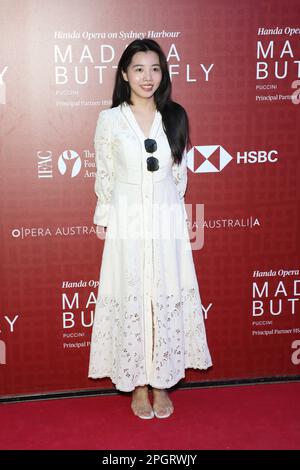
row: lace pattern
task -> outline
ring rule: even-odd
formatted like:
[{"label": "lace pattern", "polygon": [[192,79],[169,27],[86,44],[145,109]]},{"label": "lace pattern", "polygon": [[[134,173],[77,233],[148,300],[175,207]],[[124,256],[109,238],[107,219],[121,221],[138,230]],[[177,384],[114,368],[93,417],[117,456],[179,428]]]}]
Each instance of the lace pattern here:
[{"label": "lace pattern", "polygon": [[114,181],[113,146],[113,142],[111,136],[111,126],[108,115],[107,110],[104,110],[99,113],[94,140],[96,169],[97,168],[94,188],[97,196],[97,203],[93,221],[95,225],[100,225],[106,227],[108,222],[108,217],[110,208],[110,204]]},{"label": "lace pattern", "polygon": [[[140,153],[144,145],[141,133],[134,134],[135,123],[131,122],[132,126],[127,125],[117,108],[100,111],[95,134],[96,171],[95,191],[98,199],[94,217],[94,223],[108,228],[103,252],[99,287],[93,326],[90,353],[89,378],[109,377],[120,391],[132,391],[136,386],[149,384],[156,388],[170,388],[184,377],[186,368],[206,369],[212,365],[207,343],[198,285],[192,255],[189,249],[189,238],[187,226],[183,225],[184,236],[176,240],[157,238],[153,246],[145,236],[147,227],[153,227],[155,222],[159,232],[164,228],[165,217],[159,216],[153,220],[153,207],[151,203],[154,188],[156,201],[167,201],[170,207],[178,203],[178,196],[184,207],[184,197],[187,186],[187,154],[185,149],[181,165],[172,164],[170,146],[158,119],[162,134],[158,134],[160,158],[166,168],[171,168],[178,195],[168,178],[165,185],[158,182],[152,187],[146,167],[146,174],[135,173],[134,178],[140,178],[140,184],[126,185],[115,185],[115,177],[121,169],[130,178],[142,162]],[[128,219],[122,220],[118,201],[124,198],[133,206],[142,196],[145,197],[142,207],[142,220],[137,219],[141,230],[141,238],[133,244],[131,239],[109,238],[110,231],[128,228]],[[154,333],[153,354],[151,359],[152,319],[150,296],[152,300]],[[175,221],[181,220],[182,208],[178,207],[179,212],[174,218],[174,233],[176,228]],[[111,217],[111,203],[118,217]],[[134,119],[129,112],[128,119]]]},{"label": "lace pattern", "polygon": [[[105,296],[99,295],[97,300],[92,338],[89,374],[90,378],[110,377],[117,389],[126,392],[132,391],[135,387],[148,383],[145,368],[144,337],[142,310],[142,298],[132,295],[117,299],[112,296]],[[181,288],[181,294],[160,295],[153,303],[154,309],[154,349],[150,385],[156,388],[167,388],[171,387],[184,377],[186,368],[206,369],[212,365],[211,357],[207,346],[206,335],[199,292],[194,288]]]},{"label": "lace pattern", "polygon": [[[110,208],[110,204],[113,191],[115,171],[114,168],[114,153],[117,149],[118,143],[112,138],[112,124],[109,115],[109,110],[104,110],[99,113],[94,139],[96,170],[96,175],[94,188],[97,198],[97,203],[93,220],[94,224],[107,227]],[[178,191],[180,199],[183,199],[187,186],[187,152],[185,147],[183,154],[182,161],[180,165],[173,163],[172,168],[173,179]],[[124,125],[124,123],[120,124],[117,125]]]},{"label": "lace pattern", "polygon": [[172,168],[173,179],[177,188],[179,195],[180,199],[183,199],[187,188],[187,152],[185,147],[182,157],[182,160],[180,165],[173,163]]}]

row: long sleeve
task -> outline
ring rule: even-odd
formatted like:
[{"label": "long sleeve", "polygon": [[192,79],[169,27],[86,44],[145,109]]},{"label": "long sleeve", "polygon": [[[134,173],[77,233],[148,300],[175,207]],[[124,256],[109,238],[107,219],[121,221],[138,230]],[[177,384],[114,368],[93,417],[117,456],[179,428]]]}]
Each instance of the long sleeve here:
[{"label": "long sleeve", "polygon": [[187,183],[187,153],[186,148],[185,148],[183,153],[182,160],[180,165],[176,164],[173,163],[172,170],[174,181],[177,187],[179,195],[180,198],[183,199],[186,191]]},{"label": "long sleeve", "polygon": [[110,208],[110,204],[114,181],[113,155],[111,150],[112,146],[111,137],[111,124],[108,117],[107,110],[104,110],[99,113],[94,140],[96,168],[96,176],[94,188],[98,199],[93,220],[94,224],[107,227],[108,219]]}]

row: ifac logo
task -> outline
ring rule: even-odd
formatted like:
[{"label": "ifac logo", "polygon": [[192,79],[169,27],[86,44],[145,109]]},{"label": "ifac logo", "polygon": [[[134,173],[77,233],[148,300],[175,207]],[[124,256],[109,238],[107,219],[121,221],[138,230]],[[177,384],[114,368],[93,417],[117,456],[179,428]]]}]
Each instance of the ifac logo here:
[{"label": "ifac logo", "polygon": [[196,146],[189,150],[187,154],[187,165],[189,169],[195,173],[199,173],[220,172],[233,158],[222,146],[218,145],[210,145],[206,146]]},{"label": "ifac logo", "polygon": [[77,176],[79,174],[82,165],[80,156],[79,155],[76,151],[72,150],[66,150],[62,152],[62,153],[59,157],[58,162],[58,166],[59,172],[63,175],[70,173],[69,174],[72,178]]}]

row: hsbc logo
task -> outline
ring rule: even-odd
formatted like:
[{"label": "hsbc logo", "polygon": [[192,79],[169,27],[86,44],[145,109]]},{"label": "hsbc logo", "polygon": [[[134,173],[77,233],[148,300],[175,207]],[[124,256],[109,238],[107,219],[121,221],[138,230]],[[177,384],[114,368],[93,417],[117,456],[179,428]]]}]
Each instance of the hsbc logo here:
[{"label": "hsbc logo", "polygon": [[220,172],[233,158],[222,146],[218,145],[212,145],[208,146],[196,146],[191,149],[187,154],[187,165],[189,169],[195,173],[199,173]]},{"label": "hsbc logo", "polygon": [[[199,173],[220,172],[233,158],[221,145],[211,145],[209,146],[194,146],[187,154],[187,165],[190,170],[195,173]],[[274,163],[278,162],[278,151],[274,150],[267,151],[263,150],[250,150],[252,151],[237,152],[236,159],[236,164],[255,164]]]}]

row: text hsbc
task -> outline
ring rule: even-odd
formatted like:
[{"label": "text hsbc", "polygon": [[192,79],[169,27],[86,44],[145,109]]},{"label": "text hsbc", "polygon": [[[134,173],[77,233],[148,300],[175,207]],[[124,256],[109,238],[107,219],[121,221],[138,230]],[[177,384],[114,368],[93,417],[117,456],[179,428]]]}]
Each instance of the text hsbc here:
[{"label": "text hsbc", "polygon": [[263,163],[267,162],[274,163],[278,161],[278,156],[277,158],[278,153],[275,149],[270,151],[260,151],[238,152],[237,155],[237,162],[238,164],[242,163],[246,164],[247,163]]}]

